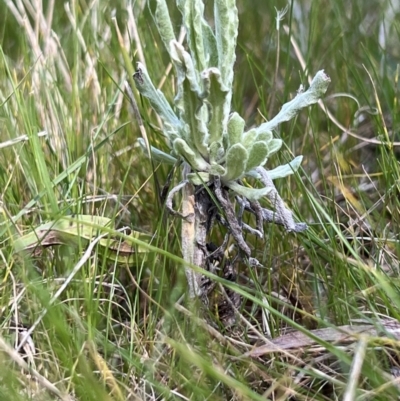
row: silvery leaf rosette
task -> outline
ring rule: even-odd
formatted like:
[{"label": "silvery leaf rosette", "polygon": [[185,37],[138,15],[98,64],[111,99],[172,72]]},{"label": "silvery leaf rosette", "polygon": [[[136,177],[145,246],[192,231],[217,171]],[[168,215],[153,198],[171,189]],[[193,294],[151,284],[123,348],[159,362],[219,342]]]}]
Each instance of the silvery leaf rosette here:
[{"label": "silvery leaf rosette", "polygon": [[[172,106],[162,92],[156,89],[144,65],[139,63],[134,79],[139,92],[150,101],[151,105],[163,122],[163,133],[170,149],[170,155],[151,146],[152,157],[157,161],[173,164],[180,160],[189,164],[191,169],[186,178],[194,185],[201,185],[207,183],[215,177],[219,178],[222,184],[238,195],[252,202],[266,196],[279,202],[272,180],[285,177],[296,172],[302,162],[302,156],[298,156],[289,163],[270,170],[263,169],[269,158],[282,147],[282,140],[273,137],[273,131],[280,123],[290,120],[301,109],[317,102],[327,89],[330,79],[322,70],[317,72],[308,89],[300,93],[292,100],[283,106],[277,116],[255,128],[246,130],[245,120],[237,113],[231,111],[232,88],[234,75],[235,51],[238,29],[238,13],[234,0],[214,0],[214,30],[204,18],[204,3],[200,0],[178,0],[177,4],[182,15],[187,37],[187,46],[183,46],[176,38],[165,0],[155,0],[153,17],[165,46],[168,51],[176,72],[177,82],[177,93]],[[241,184],[244,177],[252,177],[260,180],[264,187],[255,189]],[[296,230],[291,214],[283,217],[287,230]],[[141,146],[145,147],[144,140],[140,139]]]}]

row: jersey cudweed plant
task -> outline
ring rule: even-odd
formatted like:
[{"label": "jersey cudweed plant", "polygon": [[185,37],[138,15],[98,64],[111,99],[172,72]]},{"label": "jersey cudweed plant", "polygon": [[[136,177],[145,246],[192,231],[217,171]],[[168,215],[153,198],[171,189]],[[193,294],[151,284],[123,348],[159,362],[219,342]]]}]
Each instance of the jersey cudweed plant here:
[{"label": "jersey cudweed plant", "polygon": [[[185,261],[205,269],[210,269],[206,243],[212,224],[216,219],[228,228],[228,234],[234,238],[241,256],[252,266],[258,266],[258,261],[252,257],[250,248],[243,238],[243,230],[262,237],[264,221],[282,225],[289,232],[300,232],[308,227],[303,223],[295,223],[292,214],[285,206],[272,181],[293,174],[301,164],[302,156],[297,157],[289,163],[270,170],[263,168],[269,157],[281,148],[282,140],[274,138],[272,132],[280,123],[290,120],[301,109],[317,102],[327,89],[330,79],[322,70],[316,74],[308,90],[298,93],[294,99],[284,105],[277,116],[256,128],[246,129],[245,121],[237,112],[231,112],[231,104],[234,70],[236,41],[238,32],[238,13],[234,0],[214,0],[214,31],[204,18],[204,3],[200,0],[177,0],[177,6],[182,14],[187,40],[187,49],[176,40],[172,24],[165,0],[155,0],[153,18],[174,66],[177,80],[177,91],[173,108],[160,90],[156,89],[144,66],[140,62],[134,77],[136,86],[142,96],[146,97],[163,122],[163,133],[171,152],[167,154],[153,147],[149,148],[154,160],[172,164],[178,163],[182,165],[183,181],[170,191],[166,204],[170,211],[183,217],[182,236],[182,250]],[[205,297],[204,277],[188,267],[186,273],[188,280],[190,297]],[[183,194],[182,210],[178,213],[172,209],[172,199],[181,189]],[[244,210],[256,216],[256,228],[250,227],[241,221]],[[262,208],[258,201],[266,196],[274,206],[274,211]],[[247,177],[259,180],[263,188],[253,188],[243,182]],[[222,246],[212,251],[214,256],[223,253],[227,238]],[[141,145],[145,148],[144,140],[140,139]],[[218,207],[212,199],[218,200]]]}]

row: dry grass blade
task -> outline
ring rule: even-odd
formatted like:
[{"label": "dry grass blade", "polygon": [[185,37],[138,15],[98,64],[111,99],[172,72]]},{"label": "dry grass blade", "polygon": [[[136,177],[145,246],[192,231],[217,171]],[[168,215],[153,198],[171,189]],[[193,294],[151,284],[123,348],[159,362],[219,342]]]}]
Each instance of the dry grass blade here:
[{"label": "dry grass blade", "polygon": [[368,336],[372,339],[378,336],[380,341],[386,340],[390,341],[389,334],[400,342],[400,323],[390,319],[379,321],[378,325],[382,326],[382,330],[378,330],[375,325],[369,324],[355,326],[347,325],[322,329],[311,330],[308,335],[298,331],[283,335],[274,339],[270,340],[270,344],[257,347],[246,353],[245,356],[260,357],[270,353],[291,350],[298,350],[307,347],[318,345],[318,338],[322,341],[337,344],[347,344],[355,342],[362,336]]},{"label": "dry grass blade", "polygon": [[367,339],[363,336],[361,336],[360,340],[357,346],[350,375],[347,388],[344,396],[342,401],[352,401],[355,399],[357,386],[365,356],[366,350],[368,344]]},{"label": "dry grass blade", "polygon": [[[61,286],[52,297],[49,302],[49,306],[53,305],[57,300],[65,289],[66,289],[74,277],[90,257],[92,252],[98,242],[108,234],[104,234],[91,241],[87,249],[80,260],[75,266],[65,282]],[[33,324],[25,334],[20,343],[17,349],[17,351],[21,349],[32,334],[41,321],[48,311],[48,309],[44,308],[39,316]]]},{"label": "dry grass blade", "polygon": [[62,392],[43,376],[41,375],[35,370],[30,367],[20,355],[19,353],[7,344],[1,336],[0,338],[0,349],[4,352],[21,368],[25,370],[35,377],[36,379],[43,387],[63,401],[75,401],[72,397],[67,394],[62,393]]}]

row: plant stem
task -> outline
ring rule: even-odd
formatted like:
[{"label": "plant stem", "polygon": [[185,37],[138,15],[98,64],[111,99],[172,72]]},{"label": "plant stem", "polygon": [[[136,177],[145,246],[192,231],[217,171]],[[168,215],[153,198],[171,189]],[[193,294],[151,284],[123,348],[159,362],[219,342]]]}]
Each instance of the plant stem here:
[{"label": "plant stem", "polygon": [[[193,264],[207,270],[206,259],[206,248],[207,224],[209,217],[209,211],[212,206],[212,202],[206,189],[195,186],[191,184],[187,184],[183,190],[182,213],[185,217],[182,223],[182,255],[184,260],[189,264]],[[198,297],[202,300],[205,295],[202,286],[205,277],[200,273],[194,272],[188,265],[185,270],[189,288],[189,297],[192,298]],[[185,179],[186,175],[190,172],[190,168],[186,163],[183,174]]]}]

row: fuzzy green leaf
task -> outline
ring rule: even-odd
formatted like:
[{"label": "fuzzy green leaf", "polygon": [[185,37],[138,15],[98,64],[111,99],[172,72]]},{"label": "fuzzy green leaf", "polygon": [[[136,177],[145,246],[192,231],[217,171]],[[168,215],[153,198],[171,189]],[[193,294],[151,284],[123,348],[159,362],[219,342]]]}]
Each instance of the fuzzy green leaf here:
[{"label": "fuzzy green leaf", "polygon": [[256,189],[245,187],[236,183],[236,182],[231,181],[233,182],[227,182],[226,185],[232,190],[236,193],[246,198],[250,201],[256,201],[267,195],[272,189],[272,188],[265,187],[260,189]]},{"label": "fuzzy green leaf", "polygon": [[[297,157],[287,164],[279,166],[277,168],[268,171],[268,175],[272,180],[280,178],[283,178],[296,172],[300,166],[303,158],[303,156],[297,156]],[[260,174],[255,170],[251,170],[246,172],[246,176],[252,177],[257,179],[261,178]]]},{"label": "fuzzy green leaf", "polygon": [[272,131],[267,130],[260,133],[258,133],[256,140],[259,141],[264,141],[268,143],[268,142],[272,140],[273,136],[273,135]]},{"label": "fuzzy green leaf", "polygon": [[297,156],[297,157],[287,164],[279,166],[277,168],[268,171],[268,174],[272,180],[279,178],[283,178],[296,172],[300,166],[303,158],[303,156]]},{"label": "fuzzy green leaf", "polygon": [[249,152],[257,138],[257,133],[255,129],[252,129],[243,134],[241,141],[242,144]]},{"label": "fuzzy green leaf", "polygon": [[223,176],[226,172],[225,168],[222,166],[218,164],[211,164],[209,171],[210,174],[216,176]]},{"label": "fuzzy green leaf", "polygon": [[197,71],[194,65],[193,60],[191,56],[184,48],[180,43],[174,40],[170,43],[171,53],[171,58],[176,65],[183,69],[184,74],[178,77],[178,90],[181,83],[184,79],[187,79],[190,84],[190,89],[200,97],[201,97],[201,92],[197,75]]},{"label": "fuzzy green leaf", "polygon": [[205,53],[207,67],[218,67],[218,59],[219,61],[216,39],[214,33],[205,20],[203,23],[203,37]]},{"label": "fuzzy green leaf", "polygon": [[[151,145],[150,149],[153,160],[154,160],[161,163],[174,164],[177,162],[177,159],[174,157],[152,146]],[[138,142],[143,151],[146,155],[148,155],[145,142],[143,138],[138,138]]]},{"label": "fuzzy green leaf", "polygon": [[207,126],[206,122],[208,121],[208,109],[206,104],[203,104],[197,111],[195,115],[196,124],[196,128],[195,135],[193,139],[195,145],[197,149],[204,158],[208,158],[208,141],[209,135]]},{"label": "fuzzy green leaf", "polygon": [[188,180],[194,185],[202,185],[209,182],[210,180],[210,173],[198,172],[196,173],[189,173],[187,176]]},{"label": "fuzzy green leaf", "polygon": [[280,139],[272,139],[268,144],[269,151],[268,156],[270,156],[278,151],[281,147],[283,143],[284,142]]},{"label": "fuzzy green leaf", "polygon": [[219,70],[215,68],[210,68],[202,72],[201,79],[203,80],[204,90],[207,103],[209,103],[211,116],[208,126],[208,129],[210,137],[209,139],[210,143],[223,141],[221,140],[225,132],[227,120],[229,113],[229,109],[226,109],[226,97],[229,92],[223,84]]},{"label": "fuzzy green leaf", "polygon": [[215,163],[222,159],[224,155],[224,149],[221,142],[212,142],[209,149],[209,155],[210,155],[209,159],[210,163]]},{"label": "fuzzy green leaf", "polygon": [[238,32],[238,13],[235,0],[214,0],[214,12],[215,34],[218,52],[218,66],[221,73],[222,81],[224,85],[228,90],[223,107],[224,113],[223,126],[225,131],[227,119],[230,112],[232,95],[232,88],[234,73],[234,65],[236,58],[235,49],[236,51],[236,43]]},{"label": "fuzzy green leaf", "polygon": [[171,44],[172,57],[176,66],[179,70],[178,87],[178,93],[175,100],[178,109],[179,109],[181,119],[186,123],[189,128],[185,133],[184,138],[190,146],[194,145],[199,152],[206,157],[207,153],[207,147],[206,138],[208,134],[206,126],[200,121],[207,110],[202,109],[203,98],[198,82],[195,68],[191,56],[184,49],[180,43],[173,41]]},{"label": "fuzzy green leaf", "polygon": [[233,80],[233,69],[236,57],[235,51],[236,47],[236,42],[238,31],[238,14],[235,0],[214,0],[214,11],[215,33],[219,58],[219,69],[221,72],[222,81],[227,88],[231,88]]},{"label": "fuzzy green leaf", "polygon": [[235,144],[240,142],[244,129],[245,125],[245,121],[244,120],[238,113],[234,112],[229,118],[227,125],[227,131],[229,143],[229,147]]},{"label": "fuzzy green leaf", "polygon": [[172,145],[171,145],[176,138],[180,138],[185,137],[185,133],[186,131],[185,127],[182,123],[177,127],[173,126],[168,123],[164,122],[164,126],[162,127],[163,133],[167,139],[167,143],[170,148],[172,148]]},{"label": "fuzzy green leaf", "polygon": [[162,40],[168,52],[170,52],[170,41],[175,40],[175,36],[167,5],[165,0],[155,0],[156,4],[156,8],[154,13],[152,15]]},{"label": "fuzzy green leaf", "polygon": [[177,4],[183,16],[183,23],[187,32],[187,39],[191,54],[193,58],[194,64],[198,73],[206,68],[207,68],[203,37],[203,25],[205,22],[203,18],[204,10],[204,3],[200,0],[178,0]]},{"label": "fuzzy green leaf", "polygon": [[257,132],[260,133],[274,129],[282,122],[288,121],[292,118],[302,109],[317,102],[326,91],[330,82],[329,76],[325,74],[323,70],[322,70],[317,73],[312,81],[308,90],[300,93],[291,101],[283,105],[281,110],[278,115],[268,122],[262,124],[257,128]]},{"label": "fuzzy green leaf", "polygon": [[161,91],[156,89],[151,80],[144,65],[140,61],[137,65],[137,70],[134,76],[135,84],[140,93],[145,97],[149,99],[150,103],[153,108],[161,118],[164,121],[175,127],[181,127],[181,122],[172,109],[170,105]]},{"label": "fuzzy green leaf", "polygon": [[226,173],[222,177],[223,181],[226,182],[238,179],[244,174],[248,158],[248,153],[246,149],[240,144],[236,144],[229,148],[227,153],[226,160]]},{"label": "fuzzy green leaf", "polygon": [[209,170],[210,166],[198,152],[190,147],[183,139],[178,138],[174,141],[173,145],[175,152],[183,157],[191,166],[194,170],[199,171],[203,171],[207,172]]},{"label": "fuzzy green leaf", "polygon": [[263,166],[266,162],[269,154],[269,149],[270,149],[267,143],[265,142],[255,142],[251,149],[246,167],[246,171],[251,170],[259,166]]}]

